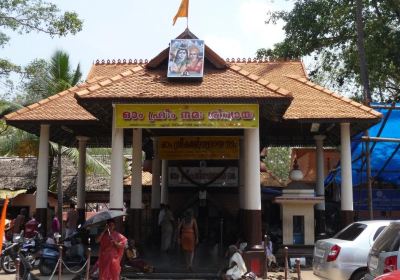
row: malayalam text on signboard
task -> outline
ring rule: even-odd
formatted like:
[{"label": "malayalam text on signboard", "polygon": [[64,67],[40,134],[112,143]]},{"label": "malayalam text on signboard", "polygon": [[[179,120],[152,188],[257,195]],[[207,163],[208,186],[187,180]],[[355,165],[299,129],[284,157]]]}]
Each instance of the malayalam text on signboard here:
[{"label": "malayalam text on signboard", "polygon": [[219,136],[200,137],[182,136],[174,137],[176,136],[166,137],[158,137],[158,150],[160,159],[173,160],[185,160],[189,159],[191,160],[214,159],[220,160],[225,159],[238,159],[240,151],[239,148],[239,137]]},{"label": "malayalam text on signboard", "polygon": [[115,119],[117,128],[257,128],[259,121],[259,111],[258,104],[115,104]]}]

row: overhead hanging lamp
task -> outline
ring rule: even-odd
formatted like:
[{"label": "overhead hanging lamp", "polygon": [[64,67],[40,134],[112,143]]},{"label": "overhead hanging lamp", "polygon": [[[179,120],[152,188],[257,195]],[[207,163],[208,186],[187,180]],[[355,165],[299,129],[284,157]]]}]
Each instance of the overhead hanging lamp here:
[{"label": "overhead hanging lamp", "polygon": [[293,167],[289,174],[289,178],[293,181],[301,181],[304,177],[303,173],[302,172],[299,168],[299,166],[297,160],[297,155],[295,155]]}]

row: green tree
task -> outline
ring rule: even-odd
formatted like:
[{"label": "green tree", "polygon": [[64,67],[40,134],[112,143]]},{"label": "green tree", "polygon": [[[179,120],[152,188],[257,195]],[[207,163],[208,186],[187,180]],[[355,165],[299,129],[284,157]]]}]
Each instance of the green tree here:
[{"label": "green tree", "polygon": [[35,60],[26,67],[26,73],[25,78],[22,83],[22,88],[23,94],[17,95],[16,101],[21,104],[27,105],[38,101],[65,90],[76,85],[80,80],[82,76],[79,63],[73,71],[71,65],[69,58],[69,56],[65,51],[57,50],[48,61],[41,59]]},{"label": "green tree", "polygon": [[288,180],[289,176],[291,157],[291,148],[287,147],[269,147],[264,151],[265,157],[263,160],[268,170],[272,172],[276,176],[280,179],[284,181]]},{"label": "green tree", "polygon": [[[7,34],[7,31],[16,32],[20,34],[27,33],[34,31],[47,34],[51,36],[64,36],[70,33],[74,34],[78,32],[82,29],[82,22],[76,13],[67,11],[63,13],[59,10],[55,4],[42,1],[43,0],[0,0],[0,47],[2,47],[9,42],[10,38]],[[0,58],[0,75],[6,75],[13,71],[19,71],[22,69],[5,58]]]},{"label": "green tree", "polygon": [[[0,117],[15,110],[22,108],[18,103],[26,105],[33,103],[74,86],[80,81],[82,75],[79,64],[73,71],[70,63],[68,54],[58,49],[52,56],[49,61],[43,60],[36,60],[27,67],[27,74],[23,87],[25,94],[18,96],[15,103],[4,101],[0,101]],[[0,156],[36,156],[38,152],[38,138],[34,135],[28,133],[24,131],[8,126],[2,121],[0,124]],[[75,148],[62,147],[59,149],[57,144],[50,142],[50,148],[49,173],[50,190],[56,190],[56,177],[57,171],[53,164],[55,159],[59,154],[61,150],[61,155],[66,156],[77,164],[79,156],[79,151]],[[89,153],[87,153],[87,171],[92,172],[106,174],[110,174],[109,168],[94,157]]]},{"label": "green tree", "polygon": [[[316,60],[309,75],[318,81],[328,81],[332,87],[345,88],[352,91],[353,95],[358,96],[361,83],[360,68],[358,57],[356,20],[356,1],[344,0],[300,0],[295,2],[293,9],[289,12],[281,11],[270,13],[266,23],[273,23],[283,19],[284,23],[285,39],[274,46],[272,50],[262,49],[258,51],[257,56],[281,57],[289,59],[310,55]],[[372,1],[363,1],[364,6],[363,13],[365,36],[365,55],[368,62],[367,69],[370,81],[369,85],[373,101],[400,101],[400,57],[398,53],[400,46],[400,2],[396,0],[374,0]]]}]

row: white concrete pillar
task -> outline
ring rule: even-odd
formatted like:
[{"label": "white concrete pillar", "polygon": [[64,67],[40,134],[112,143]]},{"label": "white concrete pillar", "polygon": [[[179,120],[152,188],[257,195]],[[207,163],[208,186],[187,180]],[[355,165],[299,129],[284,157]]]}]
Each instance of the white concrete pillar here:
[{"label": "white concrete pillar", "polygon": [[239,150],[240,148],[239,169],[239,190],[238,194],[239,198],[239,209],[243,209],[244,207],[244,195],[245,169],[245,159],[244,144],[244,140],[242,139],[240,139],[240,145]]},{"label": "white concrete pillar", "polygon": [[168,204],[168,160],[162,160],[161,175],[161,181],[162,179],[161,188],[161,203],[164,204]]},{"label": "white concrete pillar", "polygon": [[36,184],[37,188],[36,197],[36,208],[47,209],[48,195],[48,170],[49,148],[50,125],[46,124],[41,124],[40,129],[39,151],[38,155],[37,170],[37,179]]},{"label": "white concrete pillar", "polygon": [[123,153],[124,139],[123,134],[124,132],[122,128],[116,128],[115,119],[115,107],[113,107],[112,135],[112,142],[111,144],[112,148],[111,161],[111,169],[110,192],[110,209],[123,209],[123,182],[124,164]]},{"label": "white concrete pillar", "polygon": [[151,203],[151,208],[154,209],[159,209],[160,207],[161,196],[160,179],[160,162],[158,152],[158,140],[155,136],[153,139],[153,149],[152,170],[152,182]]},{"label": "white concrete pillar", "polygon": [[85,209],[85,195],[86,173],[86,148],[87,142],[90,138],[83,136],[77,136],[78,143],[79,159],[78,164],[77,185],[77,208],[80,209]]},{"label": "white concrete pillar", "polygon": [[132,138],[133,136],[132,143],[132,165],[131,172],[132,170],[131,189],[131,196],[130,209],[142,209],[142,129],[138,128],[134,128]]},{"label": "white concrete pillar", "polygon": [[261,244],[262,235],[261,206],[260,172],[260,151],[259,128],[254,129],[244,129],[244,160],[245,164],[244,171],[244,185],[243,208],[243,222],[245,239],[249,244],[249,249],[257,245]]},{"label": "white concrete pillar", "polygon": [[[316,175],[316,195],[324,197],[325,196],[324,185],[324,177],[325,179],[324,170],[324,157],[323,142],[326,137],[327,136],[321,135],[315,135],[314,137],[316,144]],[[325,202],[323,202],[316,205],[316,209],[319,210],[325,210]]]},{"label": "white concrete pillar", "polygon": [[261,202],[260,179],[260,154],[259,129],[258,128],[254,129],[244,129],[244,160],[245,164],[244,169],[244,183],[245,187],[244,196],[244,209],[249,210],[261,210]]},{"label": "white concrete pillar", "polygon": [[341,211],[353,211],[353,195],[352,172],[351,150],[350,127],[350,123],[340,123],[341,137],[341,175],[342,179],[341,184]]}]

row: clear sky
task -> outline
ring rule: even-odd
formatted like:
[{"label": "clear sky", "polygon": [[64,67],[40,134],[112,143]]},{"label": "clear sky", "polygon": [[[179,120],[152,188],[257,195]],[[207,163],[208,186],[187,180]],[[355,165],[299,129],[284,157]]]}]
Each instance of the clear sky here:
[{"label": "clear sky", "polygon": [[[82,71],[85,77],[89,70],[92,63],[97,59],[150,59],[167,47],[169,42],[186,29],[186,18],[179,18],[175,26],[172,25],[172,20],[182,0],[51,0],[62,10],[76,11],[83,20],[83,29],[80,33],[62,38],[51,38],[47,35],[35,33],[24,35],[10,34],[12,38],[8,45],[0,50],[1,56],[21,65],[25,65],[36,58],[48,59],[56,49],[61,49],[69,53],[73,65],[81,63]],[[254,57],[257,49],[262,47],[267,48],[283,39],[282,23],[275,25],[265,25],[268,11],[290,9],[294,1],[289,0],[190,0],[189,11],[189,29],[223,58]]]}]

